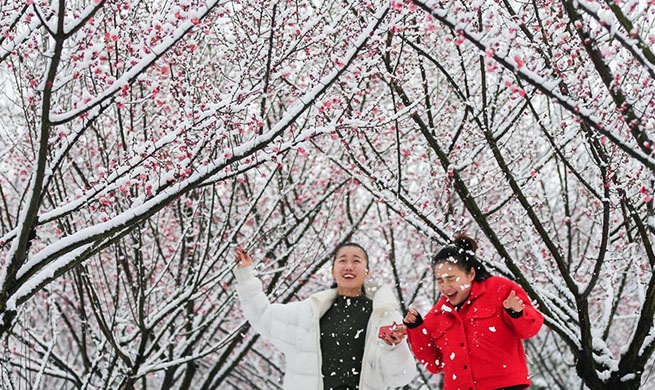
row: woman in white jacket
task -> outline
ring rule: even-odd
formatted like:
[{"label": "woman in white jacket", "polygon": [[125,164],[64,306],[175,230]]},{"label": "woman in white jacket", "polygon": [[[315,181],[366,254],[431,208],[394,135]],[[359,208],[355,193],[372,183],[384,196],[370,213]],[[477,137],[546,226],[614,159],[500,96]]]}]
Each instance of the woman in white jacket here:
[{"label": "woman in white jacket", "polygon": [[235,272],[237,283],[237,291],[244,315],[254,329],[284,353],[286,361],[286,370],[283,386],[284,390],[379,390],[406,385],[416,376],[416,365],[403,335],[394,332],[382,339],[378,338],[379,327],[402,321],[398,303],[389,286],[363,288],[369,273],[367,252],[357,243],[347,243],[338,247],[332,266],[332,273],[338,288],[317,292],[306,300],[286,304],[270,303],[263,291],[261,282],[252,274],[252,258],[239,246],[237,250],[237,268]]}]

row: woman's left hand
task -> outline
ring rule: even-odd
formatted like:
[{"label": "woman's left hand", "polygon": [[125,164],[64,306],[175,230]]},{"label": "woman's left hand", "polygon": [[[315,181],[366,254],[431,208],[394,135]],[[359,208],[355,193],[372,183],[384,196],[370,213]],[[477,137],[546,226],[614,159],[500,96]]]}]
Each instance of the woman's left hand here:
[{"label": "woman's left hand", "polygon": [[503,303],[504,308],[513,310],[515,312],[521,312],[525,307],[525,305],[522,300],[516,294],[514,290],[512,290],[508,297],[507,297]]},{"label": "woman's left hand", "polygon": [[388,345],[396,345],[403,341],[405,337],[405,334],[400,332],[390,332],[382,338]]}]

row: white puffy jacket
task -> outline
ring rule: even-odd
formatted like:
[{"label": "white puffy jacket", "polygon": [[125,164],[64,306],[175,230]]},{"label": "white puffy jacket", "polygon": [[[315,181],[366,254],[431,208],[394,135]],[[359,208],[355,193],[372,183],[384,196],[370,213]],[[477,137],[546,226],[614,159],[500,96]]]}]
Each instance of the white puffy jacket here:
[{"label": "white puffy jacket", "polygon": [[[330,307],[338,295],[336,289],[327,290],[316,293],[306,300],[284,304],[275,303],[271,304],[263,292],[262,283],[254,277],[251,266],[235,270],[237,285],[236,289],[239,297],[244,315],[254,329],[284,353],[286,361],[286,370],[283,387],[286,390],[302,390],[323,389],[321,370],[320,336],[319,319]],[[359,386],[360,390],[382,390],[391,387],[403,386],[411,381],[417,374],[415,362],[406,341],[391,347],[378,338],[379,327],[393,322],[402,323],[398,303],[389,286],[384,285],[378,288],[366,287],[366,294],[373,302],[373,310],[368,324]]]}]

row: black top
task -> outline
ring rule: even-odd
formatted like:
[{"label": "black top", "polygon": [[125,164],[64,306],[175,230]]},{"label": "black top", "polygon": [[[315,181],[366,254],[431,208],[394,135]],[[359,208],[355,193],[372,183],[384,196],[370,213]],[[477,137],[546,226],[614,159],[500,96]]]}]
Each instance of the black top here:
[{"label": "black top", "polygon": [[320,339],[322,359],[322,370],[324,390],[352,390],[359,389],[359,383],[366,336],[366,330],[372,310],[372,301],[365,296],[349,297],[338,295],[334,303],[320,319]]}]

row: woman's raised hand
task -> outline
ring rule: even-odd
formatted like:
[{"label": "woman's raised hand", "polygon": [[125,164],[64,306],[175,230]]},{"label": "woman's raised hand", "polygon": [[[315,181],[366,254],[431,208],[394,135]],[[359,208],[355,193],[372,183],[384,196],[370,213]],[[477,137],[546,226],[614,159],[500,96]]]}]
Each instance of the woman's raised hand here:
[{"label": "woman's raised hand", "polygon": [[514,290],[512,290],[508,297],[507,297],[503,303],[504,308],[513,310],[515,312],[521,312],[525,307],[525,305],[522,300],[516,294]]},{"label": "woman's raised hand", "polygon": [[252,259],[250,255],[239,245],[238,244],[236,252],[236,256],[237,268],[243,268],[252,265]]},{"label": "woman's raised hand", "polygon": [[409,311],[408,312],[403,319],[404,323],[408,324],[412,324],[417,321],[418,315],[419,315],[417,310],[413,308],[410,307]]}]

